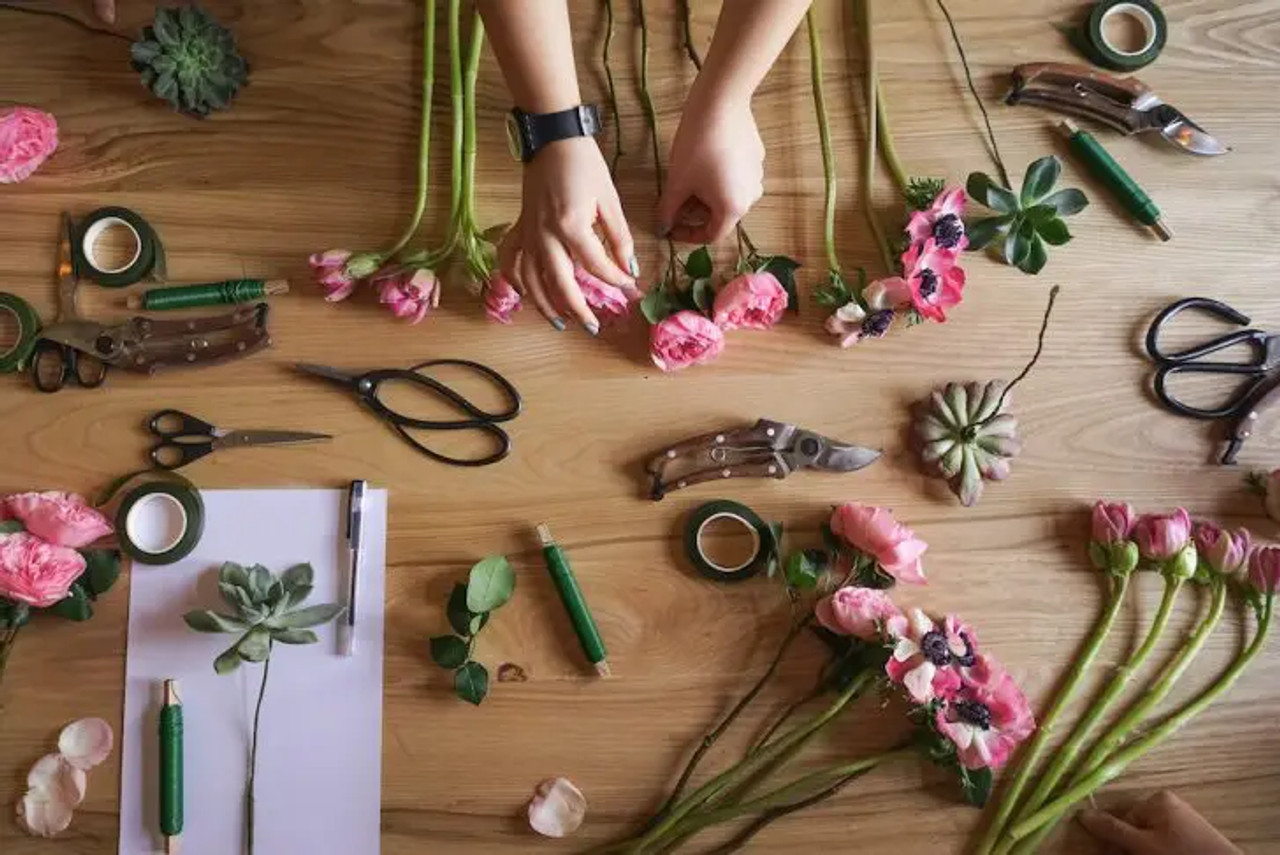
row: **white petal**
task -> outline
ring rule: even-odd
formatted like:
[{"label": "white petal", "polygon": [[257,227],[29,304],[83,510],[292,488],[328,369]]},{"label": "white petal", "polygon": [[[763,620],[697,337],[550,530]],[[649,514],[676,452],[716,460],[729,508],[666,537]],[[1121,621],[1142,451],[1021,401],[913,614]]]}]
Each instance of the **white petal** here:
[{"label": "white petal", "polygon": [[44,756],[34,764],[28,775],[27,784],[31,791],[67,804],[69,809],[79,804],[84,798],[86,783],[86,777],[84,772],[69,765],[61,754],[53,753]]},{"label": "white petal", "polygon": [[918,608],[914,608],[910,615],[911,621],[912,633],[918,638],[922,638],[927,633],[933,630],[935,626],[933,622],[924,611]]},{"label": "white petal", "polygon": [[59,738],[59,749],[70,764],[78,769],[89,770],[103,762],[111,753],[113,745],[113,733],[109,724],[101,718],[86,718],[70,723],[62,731]]},{"label": "white petal", "polygon": [[846,323],[859,323],[866,319],[866,312],[856,300],[852,300],[836,310],[835,316]]},{"label": "white petal", "polygon": [[913,699],[919,703],[926,703],[934,697],[932,684],[937,668],[927,660],[907,674],[904,678],[903,683]]},{"label": "white petal", "polygon": [[548,837],[559,838],[575,832],[584,820],[587,804],[584,796],[578,788],[565,777],[543,780],[535,789],[535,794],[528,807],[529,822],[534,831]]},{"label": "white petal", "polygon": [[974,743],[976,735],[976,728],[967,724],[957,723],[952,734],[955,743],[960,750],[966,750]]},{"label": "white petal", "polygon": [[17,815],[31,835],[43,837],[52,837],[63,831],[70,825],[72,817],[72,807],[44,790],[31,789],[17,805]]},{"label": "white petal", "polygon": [[893,658],[897,661],[906,661],[916,654],[921,652],[919,645],[907,637],[903,637],[896,643],[893,653]]}]

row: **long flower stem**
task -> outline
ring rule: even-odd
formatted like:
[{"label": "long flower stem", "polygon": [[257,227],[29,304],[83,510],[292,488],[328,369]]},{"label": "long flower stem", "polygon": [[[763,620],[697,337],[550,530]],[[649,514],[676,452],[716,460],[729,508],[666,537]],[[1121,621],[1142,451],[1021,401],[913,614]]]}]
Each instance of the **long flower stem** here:
[{"label": "long flower stem", "polygon": [[612,114],[614,130],[614,152],[610,166],[610,175],[616,178],[619,161],[623,155],[622,134],[616,87],[611,61],[611,49],[614,36],[614,13],[613,0],[603,0],[606,16],[606,29],[602,52],[602,62],[606,78],[608,94],[608,106]]},{"label": "long flower stem", "polygon": [[451,203],[448,234],[440,247],[427,253],[423,261],[426,266],[433,267],[445,260],[454,250],[460,237],[464,187],[464,158],[465,112],[461,44],[461,0],[449,0],[448,12],[449,16],[448,30],[450,61],[450,93],[452,112],[451,169]]},{"label": "long flower stem", "polygon": [[18,632],[20,628],[19,626],[13,626],[0,633],[0,685],[2,685],[5,672],[12,650],[15,645]]},{"label": "long flower stem", "polygon": [[882,85],[877,81],[876,91],[877,121],[880,151],[892,176],[900,191],[905,194],[909,185],[909,176],[902,164],[898,154],[894,138],[891,129]]},{"label": "long flower stem", "polygon": [[804,706],[822,695],[824,688],[824,684],[822,680],[815,688],[788,706],[782,713],[751,746],[748,751],[748,756],[762,748],[787,721]]},{"label": "long flower stem", "polygon": [[943,0],[935,0],[938,6],[942,12],[948,25],[952,39],[961,61],[968,88],[976,103],[981,113],[991,149],[991,153],[1001,177],[1002,183],[1005,187],[1011,186],[1009,175],[1002,159],[988,113],[974,83],[967,57],[951,14]]},{"label": "long flower stem", "polygon": [[873,185],[878,148],[879,100],[879,88],[876,51],[873,33],[873,23],[872,0],[861,0],[864,24],[864,39],[867,65],[866,100],[868,107],[868,126],[867,149],[865,153],[862,195],[864,210],[869,226],[887,272],[893,274],[896,268],[883,231],[874,208]]},{"label": "long flower stem", "polygon": [[[1220,580],[1215,580],[1209,612],[1160,676],[1095,745],[1068,785],[1074,785],[1101,766],[1111,754],[1120,748],[1129,735],[1167,696],[1181,676],[1194,660],[1220,620],[1227,600],[1227,586]],[[1059,820],[1052,820],[1019,843],[1013,853],[1035,852],[1040,844],[1052,831]]]},{"label": "long flower stem", "polygon": [[[643,111],[649,128],[652,153],[654,159],[657,196],[660,200],[664,187],[665,177],[660,148],[660,136],[657,112],[651,93],[649,83],[649,34],[644,0],[637,0],[636,7],[637,22],[641,38],[641,55],[640,92]],[[666,241],[668,250],[667,268],[665,282],[674,284],[675,278],[676,252],[674,241],[668,236]]]},{"label": "long flower stem", "polygon": [[476,101],[476,87],[478,79],[479,66],[485,35],[483,21],[478,11],[473,14],[470,45],[465,73],[463,96],[464,113],[463,138],[464,174],[464,191],[462,215],[464,234],[469,236],[477,231],[475,219],[475,195],[477,152]]},{"label": "long flower stem", "polygon": [[1025,749],[1012,779],[995,805],[995,813],[975,851],[975,855],[990,855],[1019,803],[1022,793],[1054,734],[1057,720],[1068,705],[1093,661],[1097,656],[1122,608],[1129,581],[1129,574],[1118,576],[1114,583],[1110,601],[1081,652],[1075,659],[1065,679],[1030,742]]},{"label": "long flower stem", "polygon": [[812,90],[819,129],[824,173],[824,242],[829,270],[838,275],[840,266],[835,244],[835,212],[837,197],[837,183],[823,78],[823,61],[820,34],[812,9],[806,13],[806,22],[810,48]]},{"label": "long flower stem", "polygon": [[1110,758],[1101,766],[1071,787],[1063,794],[1028,818],[1013,826],[1009,834],[1016,840],[1027,836],[1043,825],[1060,817],[1078,802],[1092,794],[1095,790],[1118,777],[1135,761],[1170,737],[1229,690],[1264,646],[1272,617],[1274,598],[1268,595],[1260,613],[1255,638],[1215,683],[1145,736]]},{"label": "long flower stem", "polygon": [[416,205],[409,224],[395,244],[385,254],[389,258],[397,254],[407,245],[417,231],[424,213],[429,185],[429,160],[434,82],[434,63],[436,0],[425,0],[424,17],[421,122]]},{"label": "long flower stem", "polygon": [[727,842],[708,852],[707,855],[731,855],[746,846],[748,842],[770,824],[787,815],[810,807],[837,795],[844,787],[871,770],[867,770],[852,774],[838,781],[827,789],[792,804],[769,810],[748,825]]},{"label": "long flower stem", "polygon": [[[1142,643],[1125,664],[1119,668],[1099,697],[1089,708],[1056,754],[1013,822],[1033,813],[1046,802],[1061,780],[1074,769],[1075,761],[1096,727],[1123,693],[1135,674],[1144,665],[1166,628],[1178,595],[1183,585],[1183,579],[1167,576],[1163,594],[1157,612]],[[1006,841],[994,851],[999,855],[1003,855],[1012,848],[1012,841]]]},{"label": "long flower stem", "polygon": [[263,670],[254,717],[248,778],[246,792],[246,837],[247,855],[253,855],[255,832],[255,786],[260,717],[269,673],[271,642],[268,641],[268,655],[263,664]]}]

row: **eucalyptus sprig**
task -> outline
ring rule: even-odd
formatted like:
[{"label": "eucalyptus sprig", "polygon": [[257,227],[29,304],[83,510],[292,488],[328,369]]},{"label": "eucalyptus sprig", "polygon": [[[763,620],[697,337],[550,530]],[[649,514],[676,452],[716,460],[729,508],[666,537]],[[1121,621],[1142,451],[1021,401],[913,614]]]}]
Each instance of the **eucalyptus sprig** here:
[{"label": "eucalyptus sprig", "polygon": [[477,635],[488,623],[491,613],[506,603],[514,593],[515,575],[507,559],[501,556],[490,556],[471,567],[467,583],[457,583],[452,590],[446,606],[446,615],[454,633],[430,638],[430,651],[433,661],[441,667],[454,672],[454,689],[459,698],[478,706],[488,693],[489,675],[484,665],[472,659]]},{"label": "eucalyptus sprig", "polygon": [[988,246],[998,236],[1005,237],[998,249],[999,257],[1007,264],[1014,266],[1028,274],[1038,274],[1048,261],[1047,246],[1060,246],[1070,241],[1072,236],[1062,218],[1076,214],[1088,206],[1088,199],[1080,189],[1068,188],[1052,192],[1060,176],[1062,164],[1056,156],[1047,156],[1028,165],[1019,193],[1003,186],[985,173],[971,172],[965,188],[971,198],[996,212],[995,216],[974,220],[966,224],[970,251]]}]

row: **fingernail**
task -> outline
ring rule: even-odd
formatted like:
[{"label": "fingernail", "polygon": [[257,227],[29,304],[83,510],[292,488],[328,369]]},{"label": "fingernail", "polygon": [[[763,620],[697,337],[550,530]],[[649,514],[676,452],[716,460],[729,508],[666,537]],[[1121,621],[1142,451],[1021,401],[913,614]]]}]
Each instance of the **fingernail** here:
[{"label": "fingernail", "polygon": [[598,322],[593,321],[585,324],[584,327],[589,334],[593,336],[598,336],[600,329]]},{"label": "fingernail", "polygon": [[629,258],[629,271],[633,277],[638,277],[640,274],[640,267],[638,261],[634,255]]},{"label": "fingernail", "polygon": [[551,325],[558,331],[563,332],[567,328],[565,323],[560,317],[555,317],[550,320]]}]

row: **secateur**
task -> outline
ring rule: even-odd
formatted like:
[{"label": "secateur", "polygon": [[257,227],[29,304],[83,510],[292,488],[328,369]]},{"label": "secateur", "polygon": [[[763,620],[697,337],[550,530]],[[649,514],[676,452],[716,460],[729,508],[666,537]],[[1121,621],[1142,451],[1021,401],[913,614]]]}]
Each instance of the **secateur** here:
[{"label": "secateur", "polygon": [[81,316],[76,302],[80,279],[72,247],[75,233],[71,218],[64,213],[58,252],[58,312],[56,322],[42,330],[31,360],[31,374],[34,385],[43,392],[57,392],[71,382],[85,389],[101,386],[110,367],[147,374],[169,367],[198,367],[251,354],[271,344],[266,325],[268,306],[263,303],[224,314],[183,320],[154,320],[144,317],[133,317],[123,323],[108,325]]},{"label": "secateur", "polygon": [[[1160,349],[1158,339],[1165,326],[1177,315],[1186,309],[1196,309],[1240,326],[1248,326],[1251,319],[1221,301],[1193,296],[1174,302],[1161,311],[1151,323],[1146,336],[1146,350],[1157,366],[1154,378],[1154,391],[1163,406],[1173,412],[1202,420],[1229,420],[1227,445],[1220,459],[1222,465],[1234,464],[1242,445],[1252,434],[1262,412],[1280,399],[1280,336],[1257,329],[1237,330],[1175,353],[1165,353]],[[1245,381],[1225,402],[1215,407],[1192,406],[1177,397],[1167,389],[1170,378],[1183,373],[1200,373],[1240,377]],[[1247,345],[1253,353],[1248,361],[1235,363],[1202,359],[1237,345]]]}]

